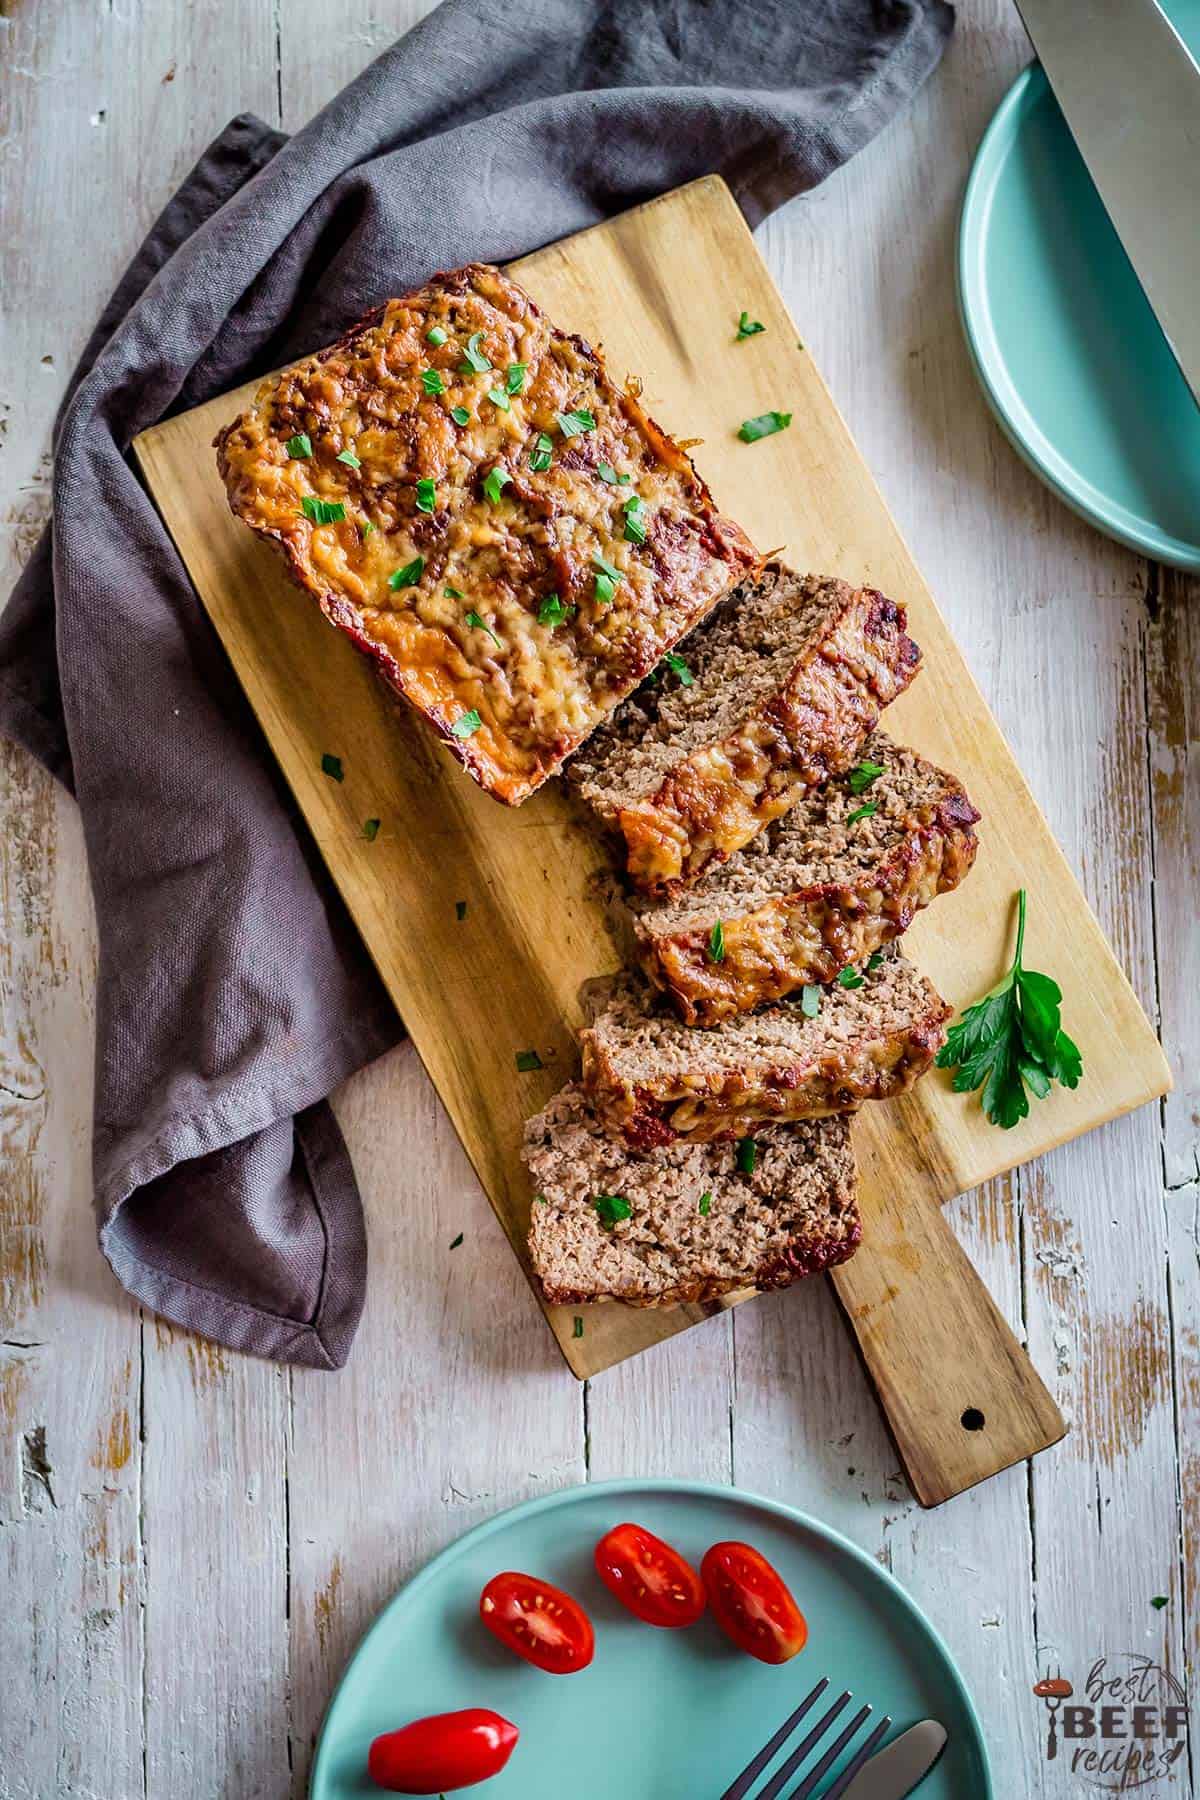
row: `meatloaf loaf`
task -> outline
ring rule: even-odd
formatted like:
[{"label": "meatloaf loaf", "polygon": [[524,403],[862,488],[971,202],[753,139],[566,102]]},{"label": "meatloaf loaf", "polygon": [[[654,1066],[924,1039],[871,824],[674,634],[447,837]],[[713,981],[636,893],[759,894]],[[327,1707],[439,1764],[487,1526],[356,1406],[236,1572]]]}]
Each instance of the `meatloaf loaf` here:
[{"label": "meatloaf loaf", "polygon": [[614,1299],[645,1307],[707,1301],[742,1287],[775,1288],[849,1259],[861,1235],[849,1125],[844,1117],[761,1129],[752,1169],[731,1145],[676,1143],[635,1151],[608,1137],[591,1112],[578,1085],[565,1087],[526,1128],[524,1154],[535,1188],[529,1235],[530,1256],[548,1302],[565,1304]]},{"label": "meatloaf loaf", "polygon": [[798,1000],[738,1015],[707,1031],[697,1031],[655,1006],[650,990],[631,976],[617,978],[581,1037],[583,1085],[603,1125],[639,1149],[681,1138],[704,1142],[741,1136],[760,1122],[805,1119],[852,1110],[863,1100],[886,1099],[907,1090],[930,1065],[944,1038],[944,1025],[951,1011],[928,981],[899,952],[879,956],[875,968],[846,972],[832,987],[805,987]]},{"label": "meatloaf loaf", "polygon": [[880,946],[904,933],[918,909],[957,886],[973,865],[977,844],[974,828],[979,816],[958,780],[877,731],[863,744],[856,769],[807,794],[725,864],[713,867],[675,901],[633,903],[639,958],[650,981],[667,994],[684,1021],[705,1026],[789,994],[806,984],[831,982],[845,966],[861,964]]},{"label": "meatloaf loaf", "polygon": [[583,339],[559,332],[520,288],[494,267],[473,264],[380,307],[336,344],[262,384],[253,402],[217,439],[219,465],[233,512],[281,549],[295,578],[413,706],[486,790],[511,805],[527,797],[758,558],[741,528],[720,517],[685,453],[607,376],[601,359]]},{"label": "meatloaf loaf", "polygon": [[742,583],[713,617],[594,738],[569,771],[582,797],[623,837],[630,879],[640,890],[661,895],[696,879],[711,862],[727,858],[809,789],[853,765],[882,708],[908,686],[919,666],[920,650],[906,633],[905,611],[872,588],[856,588],[838,579],[798,575],[774,563],[758,578]]}]

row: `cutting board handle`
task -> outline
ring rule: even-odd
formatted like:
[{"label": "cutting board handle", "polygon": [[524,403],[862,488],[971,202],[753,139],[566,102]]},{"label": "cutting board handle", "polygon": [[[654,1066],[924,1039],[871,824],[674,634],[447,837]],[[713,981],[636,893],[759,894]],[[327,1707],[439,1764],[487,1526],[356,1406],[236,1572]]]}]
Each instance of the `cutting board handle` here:
[{"label": "cutting board handle", "polygon": [[924,1192],[885,1192],[873,1183],[863,1185],[864,1239],[856,1257],[833,1272],[833,1282],[897,1446],[911,1489],[922,1506],[932,1507],[1063,1439],[1067,1428],[1061,1412],[1007,1324],[935,1201]]}]

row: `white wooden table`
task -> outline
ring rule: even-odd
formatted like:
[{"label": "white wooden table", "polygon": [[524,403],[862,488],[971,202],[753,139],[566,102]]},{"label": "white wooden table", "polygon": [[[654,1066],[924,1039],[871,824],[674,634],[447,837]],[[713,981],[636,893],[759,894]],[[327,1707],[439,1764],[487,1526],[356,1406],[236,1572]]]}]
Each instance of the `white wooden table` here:
[{"label": "white wooden table", "polygon": [[[89,1108],[95,940],[75,807],[23,753],[0,749],[0,1800],[243,1800],[300,1795],[330,1685],[377,1606],[432,1552],[488,1514],[539,1491],[609,1475],[676,1475],[736,1483],[808,1508],[863,1545],[909,1586],[950,1642],[981,1705],[1004,1800],[1089,1792],[1044,1750],[1045,1716],[1029,1688],[1049,1664],[1080,1680],[1097,1655],[1143,1650],[1200,1689],[1200,1282],[1197,1076],[1200,1069],[1197,774],[1187,766],[1200,706],[1200,588],[1096,536],[1030,477],[993,424],[971,375],[954,308],[953,235],[967,165],[990,113],[1029,53],[1009,0],[974,0],[939,72],[907,116],[826,185],[769,220],[761,241],[795,316],[1173,1059],[1174,1095],[956,1203],[954,1223],[1073,1424],[1062,1447],[929,1515],[912,1503],[831,1297],[822,1284],[759,1300],[580,1388],[566,1371],[412,1050],[405,1046],[349,1083],[336,1101],[366,1196],[372,1251],[369,1300],[350,1366],[335,1377],[252,1361],[189,1338],[129,1305],[97,1256],[89,1209]],[[0,364],[0,508],[5,592],[48,513],[49,426],[67,374],[127,257],[209,137],[242,108],[294,129],[425,7],[417,0],[247,0],[223,7],[159,0],[0,0],[0,230],[6,342]],[[1187,1793],[1187,1771],[1143,1793]]]}]

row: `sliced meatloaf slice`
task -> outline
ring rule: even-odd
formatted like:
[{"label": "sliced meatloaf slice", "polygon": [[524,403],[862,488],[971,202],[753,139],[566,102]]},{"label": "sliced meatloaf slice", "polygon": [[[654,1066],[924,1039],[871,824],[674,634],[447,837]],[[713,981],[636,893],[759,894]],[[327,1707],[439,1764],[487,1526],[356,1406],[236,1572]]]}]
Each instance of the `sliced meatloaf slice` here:
[{"label": "sliced meatloaf slice", "polygon": [[591,1111],[579,1086],[572,1083],[526,1126],[524,1154],[535,1190],[529,1235],[530,1258],[548,1302],[566,1304],[615,1299],[643,1307],[707,1301],[740,1288],[776,1288],[844,1261],[855,1252],[861,1233],[849,1123],[844,1117],[762,1129],[752,1169],[741,1166],[733,1145],[677,1143],[636,1151],[609,1137]]},{"label": "sliced meatloaf slice", "polygon": [[972,867],[977,847],[974,826],[979,816],[959,781],[879,731],[865,741],[854,771],[808,793],[725,864],[712,867],[674,901],[637,900],[633,906],[640,961],[650,981],[666,993],[684,1020],[706,1026],[786,995],[807,984],[831,982],[847,965],[856,965],[907,929],[918,909],[957,886]]},{"label": "sliced meatloaf slice", "polygon": [[697,1031],[655,1005],[650,990],[630,976],[616,978],[593,1021],[581,1033],[583,1084],[603,1124],[639,1149],[681,1137],[700,1142],[743,1136],[761,1122],[807,1119],[855,1109],[861,1101],[889,1098],[910,1088],[928,1067],[941,1044],[950,1010],[933,987],[899,952],[880,957],[876,968],[848,974],[856,986],[806,987],[797,1000],[734,1016],[708,1031]]},{"label": "sliced meatloaf slice", "polygon": [[583,799],[625,839],[629,877],[643,891],[662,895],[696,879],[710,863],[727,858],[812,787],[852,766],[884,707],[909,685],[919,666],[920,650],[906,634],[905,611],[872,588],[854,588],[842,580],[798,575],[774,563],[758,579],[743,581],[719,610],[593,738],[569,771]]}]

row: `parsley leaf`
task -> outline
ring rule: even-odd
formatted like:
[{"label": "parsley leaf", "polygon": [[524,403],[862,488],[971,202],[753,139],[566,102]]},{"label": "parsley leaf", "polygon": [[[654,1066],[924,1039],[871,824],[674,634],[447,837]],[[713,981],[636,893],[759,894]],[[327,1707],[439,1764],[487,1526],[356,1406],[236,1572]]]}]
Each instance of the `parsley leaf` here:
[{"label": "parsley leaf", "polygon": [[505,384],[508,395],[513,395],[518,393],[523,389],[528,366],[519,362],[507,366]]},{"label": "parsley leaf", "polygon": [[482,720],[478,710],[472,709],[459,716],[449,728],[452,735],[459,739],[465,739],[473,735],[482,726]]},{"label": "parsley leaf", "polygon": [[474,629],[485,631],[498,647],[502,647],[501,640],[492,628],[488,626],[479,613],[473,610],[466,613],[466,623]]},{"label": "parsley leaf", "polygon": [[685,658],[677,652],[672,651],[666,653],[663,659],[664,663],[676,676],[681,686],[688,687],[694,684],[694,677]]},{"label": "parsley leaf", "polygon": [[586,409],[579,409],[565,413],[558,413],[556,417],[559,428],[563,436],[570,439],[578,435],[593,431],[596,427],[596,421],[592,413]]},{"label": "parsley leaf", "polygon": [[707,1216],[711,1213],[712,1196],[711,1192],[706,1192],[699,1198],[698,1209],[702,1216]]},{"label": "parsley leaf", "polygon": [[791,422],[792,414],[774,410],[744,421],[736,434],[743,442],[751,443],[784,430]]},{"label": "parsley leaf", "polygon": [[553,453],[553,441],[547,433],[539,433],[535,441],[535,446],[530,458],[530,469],[534,472],[542,472],[550,467]]},{"label": "parsley leaf", "polygon": [[512,481],[512,477],[509,471],[497,466],[490,470],[483,483],[483,490],[488,501],[494,505],[498,504],[504,487]]},{"label": "parsley leaf", "polygon": [[584,1335],[584,1322],[582,1316],[578,1315],[573,1315],[573,1337],[581,1340]]},{"label": "parsley leaf", "polygon": [[818,986],[809,984],[803,987],[800,994],[800,1005],[802,1016],[809,1018],[814,1018],[818,1016],[821,1010],[821,991]]},{"label": "parsley leaf", "polygon": [[298,433],[287,441],[286,450],[289,458],[300,459],[311,457],[312,453],[312,446],[310,437],[304,433]]},{"label": "parsley leaf", "polygon": [[339,782],[344,781],[344,770],[341,758],[330,753],[323,753],[321,760],[321,770],[330,778]]},{"label": "parsley leaf", "polygon": [[470,421],[471,416],[468,410],[461,406],[456,406],[450,409],[450,415],[455,422],[461,427],[465,427]]},{"label": "parsley leaf", "polygon": [[426,341],[435,347],[440,347],[448,341],[448,334],[443,328],[434,325],[425,333]]},{"label": "parsley leaf", "polygon": [[606,605],[612,602],[617,584],[621,581],[623,574],[598,554],[592,557],[593,568],[596,569],[594,595],[597,603]]},{"label": "parsley leaf", "polygon": [[536,1050],[523,1050],[515,1053],[515,1061],[518,1072],[530,1072],[543,1069],[544,1065]]},{"label": "parsley leaf", "polygon": [[445,383],[442,376],[438,370],[431,368],[427,368],[422,371],[421,378],[423,389],[427,395],[437,396],[445,393]]},{"label": "parsley leaf", "polygon": [[377,836],[382,822],[377,818],[369,818],[364,821],[363,836],[366,841],[373,842]]},{"label": "parsley leaf", "polygon": [[860,988],[864,985],[864,977],[852,965],[848,965],[839,972],[837,979],[837,984],[844,989],[852,990]]},{"label": "parsley leaf", "polygon": [[593,1196],[592,1202],[605,1229],[611,1230],[619,1220],[628,1219],[632,1214],[632,1208],[629,1202],[621,1196],[602,1194]]},{"label": "parsley leaf", "polygon": [[419,555],[414,560],[393,572],[388,578],[388,586],[394,591],[417,585],[420,581],[425,567],[425,559]]},{"label": "parsley leaf", "polygon": [[552,628],[567,619],[577,609],[572,605],[565,605],[556,592],[543,598],[538,611],[538,622],[543,625],[548,625]]},{"label": "parsley leaf", "polygon": [[457,600],[463,600],[467,597],[462,591],[451,585],[446,585],[443,591],[445,597]]},{"label": "parsley leaf", "polygon": [[597,474],[602,481],[610,485],[629,485],[633,477],[627,473],[618,474],[613,465],[602,460],[597,466]]},{"label": "parsley leaf", "polygon": [[362,466],[360,460],[352,449],[347,448],[338,453],[336,460],[356,470]]},{"label": "parsley leaf", "polygon": [[360,535],[364,540],[376,530],[375,525],[369,520],[364,520],[360,526]]},{"label": "parsley leaf", "polygon": [[1013,963],[1002,981],[978,1002],[967,1008],[951,1030],[936,1059],[939,1067],[956,1069],[952,1086],[957,1093],[983,1089],[981,1104],[988,1120],[1005,1130],[1015,1126],[1029,1111],[1027,1088],[1038,1098],[1045,1098],[1055,1080],[1072,1089],[1078,1085],[1083,1067],[1079,1050],[1061,1027],[1061,990],[1051,978],[1023,967],[1022,957],[1026,919],[1026,890],[1018,893],[1018,928]]},{"label": "parsley leaf", "polygon": [[302,509],[305,516],[318,525],[330,524],[344,520],[346,516],[344,502],[329,502],[310,495],[305,495],[302,499]]},{"label": "parsley leaf", "polygon": [[497,387],[493,387],[487,391],[487,399],[493,403],[499,410],[506,412],[511,411],[511,403],[507,392]]},{"label": "parsley leaf", "polygon": [[492,369],[493,365],[485,353],[479,347],[483,334],[481,330],[470,335],[464,351],[464,361],[460,367],[462,373],[483,373]]},{"label": "parsley leaf", "polygon": [[416,485],[416,503],[418,510],[429,515],[436,509],[436,484],[432,478],[421,478]]},{"label": "parsley leaf", "polygon": [[856,809],[847,816],[846,824],[851,825],[874,815],[878,810],[877,803],[869,802]]},{"label": "parsley leaf", "polygon": [[884,771],[883,765],[867,760],[862,760],[849,773],[848,784],[852,792],[857,795],[863,794]]},{"label": "parsley leaf", "polygon": [[708,940],[707,953],[710,960],[715,963],[719,963],[725,960],[725,943],[723,923],[719,918],[712,927]]},{"label": "parsley leaf", "polygon": [[884,960],[884,951],[876,949],[868,958],[865,967],[867,973],[873,973],[881,966]]},{"label": "parsley leaf", "polygon": [[765,332],[765,326],[760,322],[751,320],[747,312],[742,310],[739,319],[737,333],[735,341],[741,341],[747,338]]},{"label": "parsley leaf", "polygon": [[743,1173],[749,1174],[753,1173],[756,1167],[758,1146],[755,1140],[748,1136],[739,1140],[736,1149],[736,1166]]},{"label": "parsley leaf", "polygon": [[1169,1602],[1168,1597],[1163,1595],[1153,1596],[1150,1602],[1151,1606],[1157,1610],[1161,1610],[1167,1606]]},{"label": "parsley leaf", "polygon": [[640,496],[634,495],[623,503],[623,510],[625,517],[625,526],[624,535],[626,540],[640,545],[646,541],[646,528],[644,514],[644,504]]},{"label": "parsley leaf", "polygon": [[461,1231],[450,1243],[449,1248],[453,1250],[461,1246],[464,1240],[464,1235]]}]

